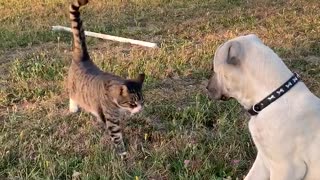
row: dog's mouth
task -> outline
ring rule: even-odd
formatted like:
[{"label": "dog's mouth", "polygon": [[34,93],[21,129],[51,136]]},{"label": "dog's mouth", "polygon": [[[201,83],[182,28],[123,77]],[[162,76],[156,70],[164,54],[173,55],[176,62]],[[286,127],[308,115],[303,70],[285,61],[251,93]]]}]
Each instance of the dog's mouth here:
[{"label": "dog's mouth", "polygon": [[225,95],[221,95],[220,100],[225,101],[229,100],[231,98]]},{"label": "dog's mouth", "polygon": [[227,101],[231,98],[228,96],[223,94],[219,96],[211,94],[210,92],[207,92],[207,94],[211,100],[216,100]]}]

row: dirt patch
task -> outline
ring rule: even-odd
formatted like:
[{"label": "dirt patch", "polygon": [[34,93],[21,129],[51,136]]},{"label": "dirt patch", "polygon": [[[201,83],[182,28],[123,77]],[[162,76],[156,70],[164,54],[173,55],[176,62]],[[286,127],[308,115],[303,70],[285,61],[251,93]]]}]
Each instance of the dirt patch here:
[{"label": "dirt patch", "polygon": [[320,63],[320,58],[319,56],[315,56],[311,55],[312,56],[308,56],[301,58],[283,58],[283,61],[287,62],[285,61],[288,61],[289,62],[293,60],[300,60],[315,64],[316,64]]},{"label": "dirt patch", "polygon": [[320,57],[316,56],[309,56],[304,59],[304,60],[308,62],[319,64],[320,62]]}]

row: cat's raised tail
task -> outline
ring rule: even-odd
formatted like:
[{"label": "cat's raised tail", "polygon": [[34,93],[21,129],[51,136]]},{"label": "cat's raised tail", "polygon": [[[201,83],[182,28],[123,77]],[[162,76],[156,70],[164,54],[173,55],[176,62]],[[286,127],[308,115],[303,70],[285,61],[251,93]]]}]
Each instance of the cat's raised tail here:
[{"label": "cat's raised tail", "polygon": [[71,27],[73,35],[73,60],[74,62],[78,62],[90,60],[90,58],[87,49],[85,35],[81,18],[80,17],[80,13],[79,11],[80,7],[86,5],[88,2],[88,0],[76,0],[70,5],[69,9],[71,25]]}]

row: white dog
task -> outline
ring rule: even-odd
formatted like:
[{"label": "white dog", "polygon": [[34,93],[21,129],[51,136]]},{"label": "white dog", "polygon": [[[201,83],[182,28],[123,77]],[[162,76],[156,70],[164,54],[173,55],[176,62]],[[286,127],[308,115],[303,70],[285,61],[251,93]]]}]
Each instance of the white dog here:
[{"label": "white dog", "polygon": [[214,59],[214,72],[208,83],[207,89],[211,98],[225,100],[230,97],[234,98],[250,112],[251,118],[249,122],[249,129],[258,151],[256,159],[245,180],[299,180],[303,179],[308,180],[320,180],[320,101],[306,86],[302,81],[299,81],[299,76],[291,72],[279,57],[255,35],[247,35],[238,37],[230,40],[218,47]]}]

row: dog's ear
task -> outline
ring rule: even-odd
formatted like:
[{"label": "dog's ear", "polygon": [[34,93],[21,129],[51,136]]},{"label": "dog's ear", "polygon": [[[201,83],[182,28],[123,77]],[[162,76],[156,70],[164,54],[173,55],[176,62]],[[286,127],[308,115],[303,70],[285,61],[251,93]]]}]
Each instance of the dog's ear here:
[{"label": "dog's ear", "polygon": [[234,65],[238,65],[240,64],[242,51],[241,45],[240,43],[236,41],[232,41],[229,46],[227,60],[226,59],[227,64]]}]

